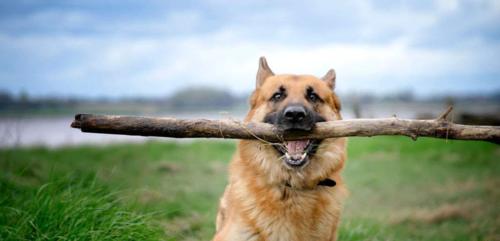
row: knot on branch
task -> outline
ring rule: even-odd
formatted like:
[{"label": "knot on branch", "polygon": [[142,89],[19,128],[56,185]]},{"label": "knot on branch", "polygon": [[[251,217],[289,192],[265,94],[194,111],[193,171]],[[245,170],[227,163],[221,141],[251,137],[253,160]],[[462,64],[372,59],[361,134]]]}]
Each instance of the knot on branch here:
[{"label": "knot on branch", "polygon": [[407,135],[414,141],[416,141],[418,137],[419,136],[415,133],[412,132]]},{"label": "knot on branch", "polygon": [[447,118],[453,109],[453,106],[449,106],[436,120],[440,122],[447,121]]}]

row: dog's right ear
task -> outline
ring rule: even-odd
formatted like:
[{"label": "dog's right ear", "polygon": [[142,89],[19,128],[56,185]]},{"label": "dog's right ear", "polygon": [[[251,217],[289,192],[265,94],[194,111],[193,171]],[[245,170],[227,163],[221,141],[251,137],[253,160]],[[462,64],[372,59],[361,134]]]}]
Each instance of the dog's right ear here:
[{"label": "dog's right ear", "polygon": [[268,65],[266,58],[262,56],[259,60],[259,66],[256,79],[256,88],[259,88],[265,81],[268,77],[273,76],[274,76],[274,74]]}]

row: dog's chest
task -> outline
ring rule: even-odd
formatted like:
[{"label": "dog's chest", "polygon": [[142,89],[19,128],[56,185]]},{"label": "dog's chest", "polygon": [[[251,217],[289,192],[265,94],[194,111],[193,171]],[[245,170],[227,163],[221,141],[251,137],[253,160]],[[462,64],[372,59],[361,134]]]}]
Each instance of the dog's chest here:
[{"label": "dog's chest", "polygon": [[310,192],[297,192],[288,190],[288,193],[281,193],[281,199],[270,199],[266,202],[254,202],[255,206],[250,213],[251,219],[255,221],[256,228],[262,233],[266,240],[273,241],[315,240],[330,240],[332,234],[332,230],[338,219],[339,214],[335,204],[336,201],[333,192],[326,190],[323,192],[318,191]]}]

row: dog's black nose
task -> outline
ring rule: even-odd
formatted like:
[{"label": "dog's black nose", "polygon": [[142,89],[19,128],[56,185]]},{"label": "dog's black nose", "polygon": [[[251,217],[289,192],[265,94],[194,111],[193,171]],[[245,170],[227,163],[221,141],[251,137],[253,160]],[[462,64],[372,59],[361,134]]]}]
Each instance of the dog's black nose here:
[{"label": "dog's black nose", "polygon": [[286,119],[288,121],[292,123],[297,123],[302,121],[307,117],[307,113],[306,109],[302,106],[298,105],[293,105],[285,108],[284,112],[284,116]]}]

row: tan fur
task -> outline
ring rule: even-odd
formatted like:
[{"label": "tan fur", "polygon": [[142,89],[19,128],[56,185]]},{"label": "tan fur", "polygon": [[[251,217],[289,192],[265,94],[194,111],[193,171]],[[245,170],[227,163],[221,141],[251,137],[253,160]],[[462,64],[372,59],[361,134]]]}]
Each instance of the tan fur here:
[{"label": "tan fur", "polygon": [[[216,224],[217,232],[213,241],[331,241],[336,240],[337,232],[342,206],[342,201],[346,195],[346,190],[340,174],[346,158],[346,138],[341,138],[324,140],[314,156],[305,167],[298,169],[289,168],[280,160],[272,146],[265,142],[254,140],[244,140],[239,142],[237,151],[231,163],[229,183],[221,199]],[[328,120],[341,119],[340,112],[340,104],[329,83],[313,76],[303,75],[274,75],[266,76],[264,83],[258,83],[257,88],[251,97],[251,108],[245,121],[262,122],[266,114],[280,108],[288,103],[301,103],[315,110]],[[288,97],[281,103],[275,104],[268,101],[278,87],[284,85],[288,92]],[[318,104],[308,103],[304,96],[304,90],[310,85],[325,102]],[[315,185],[320,181],[327,178],[335,180],[338,184],[333,187]],[[288,182],[291,187],[285,186]]]}]

